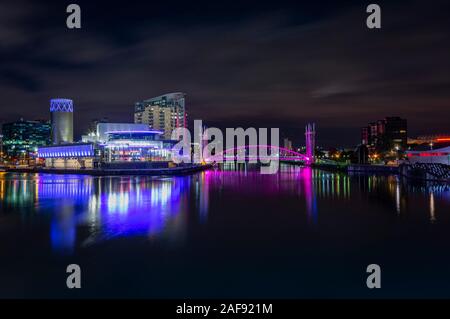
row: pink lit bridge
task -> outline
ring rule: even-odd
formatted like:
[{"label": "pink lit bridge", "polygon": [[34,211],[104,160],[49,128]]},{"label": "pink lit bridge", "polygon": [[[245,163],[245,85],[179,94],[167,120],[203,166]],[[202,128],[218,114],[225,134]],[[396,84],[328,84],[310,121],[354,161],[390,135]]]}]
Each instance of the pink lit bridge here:
[{"label": "pink lit bridge", "polygon": [[259,161],[263,162],[267,162],[271,160],[304,162],[310,165],[312,158],[304,154],[281,147],[269,145],[248,145],[225,150],[208,158],[203,159],[207,162],[216,162],[227,161],[231,162],[236,161],[250,161],[255,162]]},{"label": "pink lit bridge", "polygon": [[306,150],[305,154],[297,152],[287,148],[271,145],[247,145],[228,149],[204,159],[205,161],[210,163],[215,162],[232,162],[241,161],[258,162],[258,161],[267,163],[272,160],[298,162],[302,162],[310,166],[314,161],[315,135],[315,124],[307,124],[305,133],[306,141]]}]

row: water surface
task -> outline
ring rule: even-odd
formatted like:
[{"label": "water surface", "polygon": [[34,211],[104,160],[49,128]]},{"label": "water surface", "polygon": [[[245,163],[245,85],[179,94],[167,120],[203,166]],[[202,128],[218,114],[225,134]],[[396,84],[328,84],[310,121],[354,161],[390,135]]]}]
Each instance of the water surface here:
[{"label": "water surface", "polygon": [[[192,176],[174,177],[93,177],[89,176],[3,173],[0,177],[0,297],[115,297],[146,298],[189,297],[193,298],[230,297],[320,298],[395,297],[450,297],[450,188],[442,185],[411,185],[393,176],[349,175],[284,165],[277,175],[261,175],[259,171],[251,169],[206,171]],[[374,291],[366,288],[366,266],[373,262],[382,266],[382,289]],[[80,264],[82,271],[82,290],[66,289],[66,266],[72,263]]]}]

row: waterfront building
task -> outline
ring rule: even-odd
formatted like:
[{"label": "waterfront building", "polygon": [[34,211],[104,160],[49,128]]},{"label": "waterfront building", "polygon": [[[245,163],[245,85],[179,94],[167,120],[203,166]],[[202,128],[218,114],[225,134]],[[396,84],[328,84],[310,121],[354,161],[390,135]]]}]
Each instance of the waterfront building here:
[{"label": "waterfront building", "polygon": [[369,152],[368,148],[365,144],[361,144],[356,148],[354,156],[357,164],[367,164],[369,163],[368,158],[369,160]]},{"label": "waterfront building", "polygon": [[38,147],[50,144],[50,135],[51,127],[49,121],[31,121],[20,119],[19,121],[2,124],[3,146],[2,151],[9,157],[15,159],[28,159],[34,157],[37,151]]},{"label": "waterfront building", "polygon": [[86,136],[82,143],[76,143],[61,145],[56,145],[38,148],[38,157],[45,160],[45,166],[51,168],[78,169],[103,167],[126,168],[139,168],[168,167],[171,160],[171,148],[174,141],[169,141],[162,138],[164,132],[151,129],[145,124],[123,123],[98,123],[96,132],[91,136]]},{"label": "waterfront building", "polygon": [[361,144],[364,145],[368,145],[370,144],[369,133],[369,129],[368,127],[364,127],[362,128],[361,129]]},{"label": "waterfront building", "polygon": [[118,123],[100,122],[96,124],[95,130],[91,131],[86,135],[82,136],[82,142],[106,143],[108,139],[108,132],[119,131],[124,132],[129,131],[127,132],[136,131],[149,131],[149,124],[122,123]]},{"label": "waterfront building", "polygon": [[56,99],[51,99],[50,102],[51,121],[52,143],[55,144],[60,144],[73,143],[73,101],[69,99],[58,98]]},{"label": "waterfront building", "polygon": [[406,153],[407,162],[412,163],[438,163],[443,164],[450,165],[450,135],[436,134],[438,135],[421,136],[409,142],[413,142]]},{"label": "waterfront building", "polygon": [[369,123],[370,134],[369,137],[370,143],[372,146],[377,144],[378,140],[379,140],[380,136],[378,133],[378,126],[376,122],[371,122],[373,123]]},{"label": "waterfront building", "polygon": [[385,128],[383,133],[381,133],[385,135],[387,142],[387,147],[395,149],[405,150],[407,145],[407,120],[399,117],[387,117],[384,121]]},{"label": "waterfront building", "polygon": [[165,139],[170,139],[173,130],[177,128],[187,127],[187,115],[185,107],[185,98],[186,94],[179,92],[163,95],[135,103],[135,107],[134,122],[138,124],[148,124],[152,129],[161,130]]},{"label": "waterfront building", "polygon": [[399,117],[387,117],[383,120],[378,120],[378,121],[369,123],[368,126],[361,128],[361,140],[362,144],[368,146],[373,151],[375,150],[381,152],[394,150],[399,151],[405,150],[407,146],[407,120]]},{"label": "waterfront building", "polygon": [[450,142],[443,142],[441,143],[431,143],[430,145],[424,144],[415,147],[410,150],[406,151],[407,162],[412,163],[438,163],[443,164],[450,165]]},{"label": "waterfront building", "polygon": [[413,138],[408,138],[408,142],[407,140],[408,145],[417,145],[434,143],[445,142],[449,142],[450,140],[450,134],[433,134],[431,135],[424,135]]},{"label": "waterfront building", "polygon": [[52,145],[44,147],[39,147],[38,152],[38,158],[45,160],[45,167],[52,168],[69,169],[92,168],[98,164],[95,148],[93,143],[71,143],[73,144],[56,145]]}]

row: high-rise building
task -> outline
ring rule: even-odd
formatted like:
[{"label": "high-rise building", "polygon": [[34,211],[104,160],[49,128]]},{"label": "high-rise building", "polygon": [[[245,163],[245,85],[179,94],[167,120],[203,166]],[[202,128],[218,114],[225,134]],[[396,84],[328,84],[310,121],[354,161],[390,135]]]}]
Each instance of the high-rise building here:
[{"label": "high-rise building", "polygon": [[365,145],[369,145],[370,144],[370,140],[369,127],[362,127],[361,130],[361,144]]},{"label": "high-rise building", "polygon": [[376,122],[372,122],[370,123],[369,124],[369,136],[370,144],[374,145],[375,144],[376,144],[379,137],[378,132],[378,126]]},{"label": "high-rise building", "polygon": [[284,142],[283,144],[285,149],[290,150],[294,149],[293,148],[292,145],[292,141],[287,138],[284,138]]},{"label": "high-rise building", "polygon": [[154,129],[164,131],[163,135],[165,139],[170,139],[173,130],[177,128],[187,127],[187,116],[185,106],[185,98],[186,94],[179,92],[163,95],[135,103],[135,123],[143,123],[147,124]]},{"label": "high-rise building", "polygon": [[3,150],[9,157],[16,158],[22,157],[26,158],[34,155],[37,151],[38,146],[42,146],[50,144],[50,135],[51,127],[49,121],[28,121],[21,119],[20,121],[2,124],[3,146]]},{"label": "high-rise building", "polygon": [[407,145],[407,120],[399,117],[387,117],[385,120],[385,133],[386,139],[388,143],[388,147],[399,149],[406,149]]},{"label": "high-rise building", "polygon": [[373,149],[375,148],[381,151],[386,151],[395,149],[398,150],[404,150],[407,145],[407,120],[399,117],[387,117],[383,120],[378,120],[378,121],[369,123],[368,126],[361,128],[361,140],[362,144],[366,145]]},{"label": "high-rise building", "polygon": [[386,119],[384,120],[378,120],[377,123],[377,135],[379,136],[383,136],[381,135],[385,134]]},{"label": "high-rise building", "polygon": [[63,99],[59,98],[57,99],[51,99],[50,102],[51,122],[52,140],[53,144],[65,144],[73,142],[73,101],[69,99]]}]

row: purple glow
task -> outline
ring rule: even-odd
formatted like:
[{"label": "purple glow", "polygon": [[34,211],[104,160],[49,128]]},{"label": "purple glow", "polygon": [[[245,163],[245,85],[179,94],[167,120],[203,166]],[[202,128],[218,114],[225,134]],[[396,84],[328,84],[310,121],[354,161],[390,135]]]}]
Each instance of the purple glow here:
[{"label": "purple glow", "polygon": [[[311,157],[304,154],[293,151],[286,148],[277,146],[269,145],[248,145],[244,146],[241,146],[226,150],[219,154],[217,154],[206,160],[213,160],[217,158],[226,157],[229,152],[231,157],[232,155],[236,157],[235,152],[240,150],[254,148],[268,148],[272,149],[276,152],[284,152],[284,154],[292,154],[292,156],[277,156],[278,159],[285,160],[304,160],[310,163]],[[266,156],[246,156],[244,157],[251,160],[264,159],[270,159],[275,156],[268,155]]]},{"label": "purple glow", "polygon": [[137,133],[146,134],[144,133],[151,134],[163,134],[163,132],[158,130],[129,130],[125,131],[109,131],[104,134],[130,134]]},{"label": "purple glow", "polygon": [[307,124],[305,132],[306,145],[306,149],[307,163],[309,165],[313,163],[314,163],[314,159],[315,139],[315,124]]},{"label": "purple glow", "polygon": [[65,145],[49,147],[38,147],[38,158],[56,158],[61,157],[59,158],[72,157],[94,157],[94,149],[92,144],[76,144],[72,145]]},{"label": "purple glow", "polygon": [[73,101],[69,99],[65,99],[60,98],[56,99],[51,99],[50,102],[50,112],[73,112]]}]

